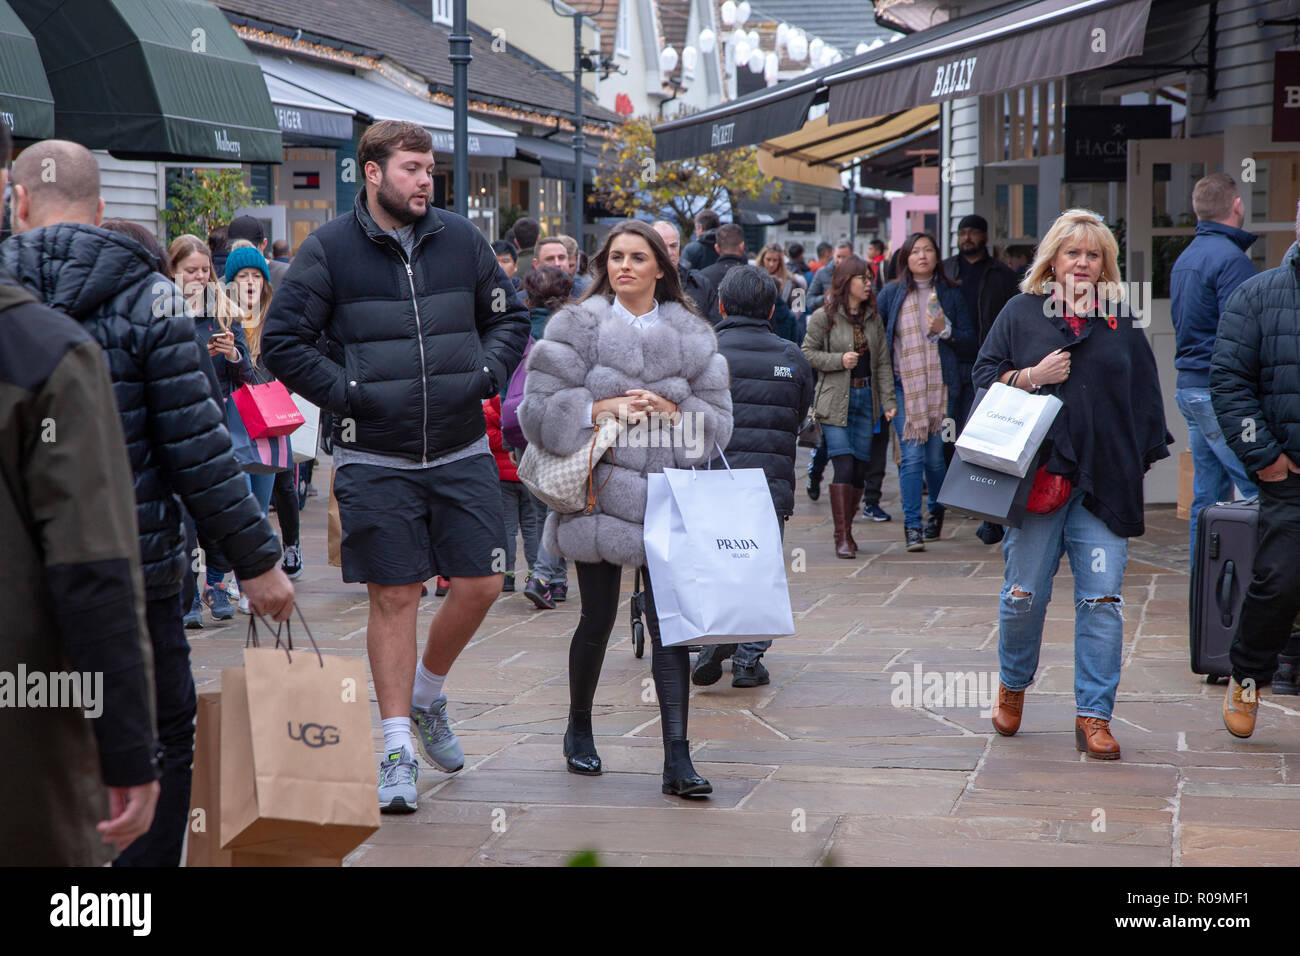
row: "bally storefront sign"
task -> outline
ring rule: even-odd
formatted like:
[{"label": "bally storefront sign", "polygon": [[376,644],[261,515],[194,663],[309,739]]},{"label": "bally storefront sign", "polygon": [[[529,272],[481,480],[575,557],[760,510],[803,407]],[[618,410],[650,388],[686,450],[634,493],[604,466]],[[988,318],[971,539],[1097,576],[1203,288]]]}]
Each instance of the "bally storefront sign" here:
[{"label": "bally storefront sign", "polygon": [[1272,137],[1273,142],[1300,142],[1300,50],[1284,50],[1275,52],[1274,63],[1274,87]]},{"label": "bally storefront sign", "polygon": [[1171,110],[1169,106],[1073,106],[1067,106],[1065,113],[1065,159],[1064,182],[1123,182],[1127,175],[1127,140],[1132,139],[1152,139],[1169,138],[1171,130]]}]

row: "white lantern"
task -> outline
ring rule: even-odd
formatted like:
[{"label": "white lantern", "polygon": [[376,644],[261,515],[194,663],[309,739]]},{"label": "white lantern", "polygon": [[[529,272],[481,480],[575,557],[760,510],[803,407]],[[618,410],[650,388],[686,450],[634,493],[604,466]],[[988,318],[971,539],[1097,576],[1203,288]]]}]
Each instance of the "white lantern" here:
[{"label": "white lantern", "polygon": [[666,73],[670,73],[676,68],[678,61],[678,54],[674,47],[670,45],[661,50],[659,61],[661,72]]},{"label": "white lantern", "polygon": [[741,26],[747,22],[751,14],[751,4],[746,0],[742,0],[736,7],[736,23]]},{"label": "white lantern", "polygon": [[713,31],[709,29],[703,29],[698,36],[699,50],[702,54],[708,55],[714,51],[716,47],[717,39]]},{"label": "white lantern", "polygon": [[725,0],[720,9],[722,20],[725,25],[730,26],[736,22],[737,6],[734,0]]},{"label": "white lantern", "polygon": [[683,71],[689,73],[694,71],[697,60],[697,52],[694,46],[686,45],[682,51],[681,58]]},{"label": "white lantern", "polygon": [[854,51],[855,55],[861,55],[869,51],[870,47],[864,40],[857,45]]},{"label": "white lantern", "polygon": [[868,51],[874,50],[884,45],[884,41],[877,37],[868,47]]},{"label": "white lantern", "polygon": [[746,39],[740,39],[736,41],[734,48],[734,61],[737,66],[748,61],[752,50]]},{"label": "white lantern", "polygon": [[806,37],[802,30],[792,30],[787,42],[788,50],[790,58],[797,62],[804,62],[807,58],[809,50]]},{"label": "white lantern", "polygon": [[756,29],[751,29],[747,35],[751,48],[758,49],[761,45],[761,37],[759,33]]},{"label": "white lantern", "polygon": [[772,85],[776,81],[779,68],[779,58],[775,52],[770,52],[766,54],[763,73],[768,85]]},{"label": "white lantern", "polygon": [[786,47],[790,33],[790,28],[787,23],[781,22],[777,28],[775,38],[776,49],[778,52]]},{"label": "white lantern", "polygon": [[821,63],[821,59],[825,48],[825,43],[819,38],[815,38],[808,44],[808,54],[812,64],[817,65]]},{"label": "white lantern", "polygon": [[756,49],[752,51],[748,61],[748,66],[751,72],[756,74],[760,74],[764,71],[765,63],[765,57],[762,51]]}]

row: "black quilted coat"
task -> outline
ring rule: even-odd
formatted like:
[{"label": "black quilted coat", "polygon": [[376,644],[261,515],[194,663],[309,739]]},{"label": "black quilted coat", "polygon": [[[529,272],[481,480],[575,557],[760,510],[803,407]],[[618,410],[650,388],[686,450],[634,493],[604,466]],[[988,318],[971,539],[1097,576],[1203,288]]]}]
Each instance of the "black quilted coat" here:
[{"label": "black quilted coat", "polygon": [[273,568],[281,557],[278,541],[249,491],[245,477],[234,459],[222,411],[213,399],[209,380],[201,368],[193,318],[187,314],[180,289],[153,269],[145,249],[129,237],[85,224],[64,223],[20,233],[0,244],[0,263],[46,304],[80,321],[106,354],[133,475],[143,574],[149,601],[178,595],[187,560],[178,494],[203,533],[219,544],[224,555],[241,577],[253,577]]}]

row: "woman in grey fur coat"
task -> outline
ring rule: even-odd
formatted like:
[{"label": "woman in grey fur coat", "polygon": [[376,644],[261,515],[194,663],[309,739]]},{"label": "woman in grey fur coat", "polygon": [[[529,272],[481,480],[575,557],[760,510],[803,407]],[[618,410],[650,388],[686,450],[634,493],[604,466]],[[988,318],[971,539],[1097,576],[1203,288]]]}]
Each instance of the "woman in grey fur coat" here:
[{"label": "woman in grey fur coat", "polygon": [[600,492],[591,513],[549,514],[543,533],[543,547],[576,563],[582,613],[570,647],[570,713],[563,746],[569,771],[592,776],[602,772],[591,725],[592,705],[606,646],[616,619],[623,566],[641,567],[646,614],[651,636],[653,672],[661,711],[665,752],[663,792],[683,796],[707,795],[713,788],[692,767],[687,736],[690,665],[686,647],[663,648],[642,542],[649,473],[704,464],[730,440],[732,421],[728,371],[711,326],[698,316],[681,289],[679,278],[662,238],[646,224],[631,220],[615,225],[593,263],[595,282],[582,300],[555,313],[529,357],[525,394],[517,413],[528,442],[556,455],[571,455],[592,439],[594,421],[609,414],[626,420],[630,428],[649,433],[649,442],[628,440],[628,430],[597,466],[592,480]]}]

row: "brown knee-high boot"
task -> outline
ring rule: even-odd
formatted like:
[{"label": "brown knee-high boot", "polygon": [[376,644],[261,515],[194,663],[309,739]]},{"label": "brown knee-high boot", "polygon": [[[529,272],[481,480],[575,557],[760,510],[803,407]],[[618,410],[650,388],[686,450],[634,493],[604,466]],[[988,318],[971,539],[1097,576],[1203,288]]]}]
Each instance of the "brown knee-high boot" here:
[{"label": "brown knee-high boot", "polygon": [[862,499],[864,489],[850,485],[846,501],[845,524],[847,540],[856,557],[858,546],[852,534],[852,525]]},{"label": "brown knee-high boot", "polygon": [[849,483],[832,483],[829,487],[837,557],[848,559],[856,558],[856,545],[851,542],[851,524],[852,514],[849,503],[854,490]]}]

